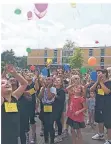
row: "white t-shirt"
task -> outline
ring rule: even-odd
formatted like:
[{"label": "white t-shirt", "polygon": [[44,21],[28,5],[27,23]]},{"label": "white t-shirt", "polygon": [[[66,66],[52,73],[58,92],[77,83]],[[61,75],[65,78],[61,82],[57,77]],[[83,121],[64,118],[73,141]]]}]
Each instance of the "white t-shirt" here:
[{"label": "white t-shirt", "polygon": [[[42,99],[42,103],[44,103],[49,104],[54,102],[55,98],[55,96],[53,99],[49,100],[48,101],[47,88],[45,88],[44,95]],[[56,88],[55,87],[51,87],[50,90],[51,93],[55,94],[56,97],[57,92],[56,93]]]}]

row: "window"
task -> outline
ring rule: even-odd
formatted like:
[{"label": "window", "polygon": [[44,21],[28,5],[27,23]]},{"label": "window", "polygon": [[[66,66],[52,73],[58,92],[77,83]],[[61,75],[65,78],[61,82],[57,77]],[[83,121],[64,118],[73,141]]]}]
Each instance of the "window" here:
[{"label": "window", "polygon": [[101,49],[101,56],[104,56],[105,54],[105,49]]},{"label": "window", "polygon": [[54,50],[54,57],[57,57],[57,50]]},{"label": "window", "polygon": [[44,51],[44,56],[47,57],[47,50]]},{"label": "window", "polygon": [[89,49],[89,56],[93,56],[93,49]]},{"label": "window", "polygon": [[47,61],[47,58],[44,58],[44,62],[46,65]]},{"label": "window", "polygon": [[54,58],[53,60],[53,64],[57,64],[57,58]]},{"label": "window", "polygon": [[101,57],[101,62],[104,62],[104,57]]},{"label": "window", "polygon": [[104,66],[104,62],[100,62],[100,65],[103,66]]}]

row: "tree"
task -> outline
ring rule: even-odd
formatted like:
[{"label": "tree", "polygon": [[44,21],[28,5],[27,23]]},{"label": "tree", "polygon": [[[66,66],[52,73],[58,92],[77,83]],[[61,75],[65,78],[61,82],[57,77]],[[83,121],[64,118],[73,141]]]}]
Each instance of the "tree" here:
[{"label": "tree", "polygon": [[16,57],[16,66],[22,68],[27,68],[27,56],[22,56],[24,57]]},{"label": "tree", "polygon": [[73,68],[81,68],[83,64],[84,60],[83,56],[83,52],[80,48],[76,48],[72,57],[70,57],[69,62],[69,63],[72,69]]},{"label": "tree", "polygon": [[9,50],[5,51],[1,54],[1,60],[6,64],[11,64],[9,63],[14,64],[16,63],[15,59],[15,55],[13,50],[11,48],[10,52]]},{"label": "tree", "polygon": [[66,40],[66,42],[63,48],[63,55],[62,62],[65,63],[69,63],[69,56],[72,56],[73,54],[73,53],[75,46],[75,42],[73,42],[70,40]]},{"label": "tree", "polygon": [[75,42],[73,42],[70,40],[66,40],[66,42],[63,48],[64,49],[71,50],[69,49],[74,49],[75,45]]}]

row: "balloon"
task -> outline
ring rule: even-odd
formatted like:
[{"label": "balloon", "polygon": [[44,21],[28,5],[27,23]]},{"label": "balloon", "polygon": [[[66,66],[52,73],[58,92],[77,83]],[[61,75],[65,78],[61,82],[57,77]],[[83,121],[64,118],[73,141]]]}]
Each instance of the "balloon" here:
[{"label": "balloon", "polygon": [[48,76],[48,72],[47,68],[43,68],[41,72],[43,76]]},{"label": "balloon", "polygon": [[92,71],[90,75],[91,80],[96,81],[97,81],[97,72],[96,71]]},{"label": "balloon", "polygon": [[25,50],[29,53],[31,53],[31,49],[29,48],[28,48]]},{"label": "balloon", "polygon": [[87,72],[87,68],[83,67],[80,69],[81,74],[86,74]]},{"label": "balloon", "polygon": [[76,3],[71,3],[71,7],[74,8],[76,8]]},{"label": "balloon", "polygon": [[39,13],[35,10],[34,12],[36,16],[40,19],[42,18],[46,15],[47,11],[47,10],[41,13]]},{"label": "balloon", "polygon": [[40,13],[45,11],[47,9],[48,5],[47,3],[39,3],[35,4],[35,7]]},{"label": "balloon", "polygon": [[50,64],[48,63],[52,63],[52,59],[47,59],[47,63]]},{"label": "balloon", "polygon": [[13,12],[18,15],[21,14],[21,10],[19,9],[17,9]]},{"label": "balloon", "polygon": [[31,65],[33,66],[30,66],[30,70],[34,71],[35,70],[35,66]]},{"label": "balloon", "polygon": [[100,42],[96,40],[95,43],[98,44]]},{"label": "balloon", "polygon": [[66,64],[64,66],[64,70],[67,71],[71,70],[70,69],[70,66]]},{"label": "balloon", "polygon": [[27,11],[27,16],[28,20],[31,20],[32,18],[32,12],[30,10],[28,13]]},{"label": "balloon", "polygon": [[88,63],[90,66],[94,66],[96,63],[96,58],[95,57],[91,57],[88,59]]}]

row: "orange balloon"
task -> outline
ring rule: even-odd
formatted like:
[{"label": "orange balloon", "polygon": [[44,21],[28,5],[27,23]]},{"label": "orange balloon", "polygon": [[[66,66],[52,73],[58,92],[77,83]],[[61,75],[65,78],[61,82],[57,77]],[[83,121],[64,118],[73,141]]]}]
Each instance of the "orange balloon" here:
[{"label": "orange balloon", "polygon": [[96,58],[95,57],[91,57],[88,59],[88,63],[90,66],[94,66],[96,63]]}]

